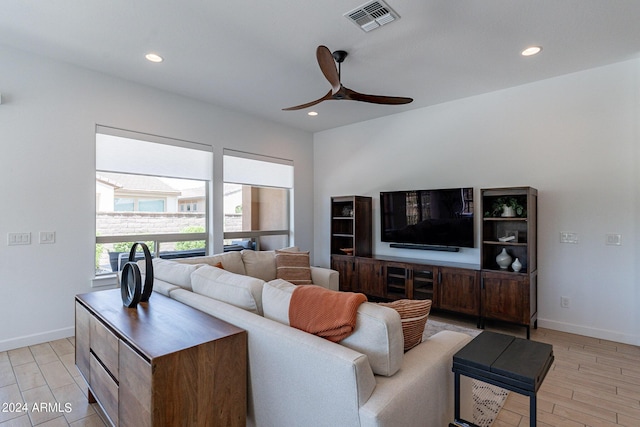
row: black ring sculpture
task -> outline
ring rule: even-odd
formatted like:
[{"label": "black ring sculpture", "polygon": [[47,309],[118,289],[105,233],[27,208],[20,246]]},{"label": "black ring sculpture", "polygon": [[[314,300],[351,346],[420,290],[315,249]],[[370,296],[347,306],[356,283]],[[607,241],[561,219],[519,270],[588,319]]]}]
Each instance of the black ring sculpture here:
[{"label": "black ring sculpture", "polygon": [[139,268],[134,262],[127,262],[124,266],[122,271],[121,286],[121,293],[123,305],[128,308],[135,308],[140,301],[141,293],[141,276]]},{"label": "black ring sculpture", "polygon": [[[123,303],[126,307],[131,308],[136,307],[139,302],[147,302],[151,296],[154,278],[152,259],[150,252],[146,244],[142,242],[135,242],[130,251],[128,261],[125,265],[122,272],[121,292]],[[142,249],[144,254],[145,264],[145,276],[144,287],[142,287],[142,283],[140,270],[135,260],[136,249],[139,244]]]}]

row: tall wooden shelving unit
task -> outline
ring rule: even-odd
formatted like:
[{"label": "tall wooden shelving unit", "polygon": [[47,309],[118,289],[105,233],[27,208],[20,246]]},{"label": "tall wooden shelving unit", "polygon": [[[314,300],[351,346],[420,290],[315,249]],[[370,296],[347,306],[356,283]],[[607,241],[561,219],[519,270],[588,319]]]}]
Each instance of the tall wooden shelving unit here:
[{"label": "tall wooden shelving unit", "polygon": [[349,255],[354,256],[370,256],[372,252],[372,201],[371,197],[359,196],[344,196],[340,197],[332,197],[331,202],[331,254],[343,255],[347,253],[341,249],[354,249]]},{"label": "tall wooden shelving unit", "polygon": [[372,253],[372,198],[364,196],[341,196],[331,198],[331,233],[330,240],[332,269],[337,270],[340,276],[340,290],[356,290],[353,286],[357,286],[357,281],[353,280],[355,273],[355,257],[370,257]]},{"label": "tall wooden shelving unit", "polygon": [[[537,213],[538,190],[531,187],[512,187],[508,188],[481,189],[481,211],[483,215],[481,233],[481,326],[486,318],[518,324],[527,327],[527,338],[529,338],[531,326],[537,327]],[[514,260],[518,258],[523,267],[515,272],[511,266],[506,269],[501,269],[495,258],[504,248]],[[514,200],[517,208],[514,216],[506,217],[495,207],[505,200]],[[503,242],[499,239],[514,235],[515,239]]]}]

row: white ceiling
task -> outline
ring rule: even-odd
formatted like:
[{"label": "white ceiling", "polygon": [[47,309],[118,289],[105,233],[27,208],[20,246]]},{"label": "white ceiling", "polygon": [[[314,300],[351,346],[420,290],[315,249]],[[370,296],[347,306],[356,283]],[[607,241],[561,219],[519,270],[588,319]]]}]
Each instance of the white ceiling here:
[{"label": "white ceiling", "polygon": [[[0,19],[0,43],[215,104],[313,132],[531,82],[640,56],[640,0],[387,0],[389,4],[402,18],[366,34],[342,15],[366,2],[362,0],[208,0],[165,1],[161,0],[2,0]],[[320,44],[350,52],[342,67],[342,83],[350,89],[369,94],[413,97],[415,102],[402,106],[388,106],[349,101],[326,101],[313,108],[320,114],[312,119],[305,110],[285,112],[280,109],[320,98],[331,88],[316,64],[315,49]],[[542,54],[524,59],[519,52],[528,45],[543,45]],[[147,62],[143,55],[153,50],[166,58],[160,65]]]}]

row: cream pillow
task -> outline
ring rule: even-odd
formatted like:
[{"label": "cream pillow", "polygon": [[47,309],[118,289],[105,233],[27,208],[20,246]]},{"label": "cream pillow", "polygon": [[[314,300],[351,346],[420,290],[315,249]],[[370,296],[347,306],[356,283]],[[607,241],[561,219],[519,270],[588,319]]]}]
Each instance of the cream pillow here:
[{"label": "cream pillow", "polygon": [[[203,266],[203,264],[185,264],[170,260],[166,260],[159,258],[154,258],[152,261],[153,264],[154,280],[160,280],[180,287],[188,290],[192,290],[191,281],[191,274],[199,268]],[[142,276],[146,274],[145,267],[145,260],[137,261]]]},{"label": "cream pillow", "polygon": [[[372,303],[366,302],[359,305],[355,330],[350,336],[339,342],[339,344],[367,355],[371,368],[376,375],[390,376],[394,374],[400,369],[404,353],[402,328],[399,315],[395,310]],[[281,279],[277,279],[264,284],[262,297],[264,317],[289,325],[288,313],[291,296],[296,286]]]},{"label": "cream pillow", "polygon": [[222,263],[224,269],[233,273],[244,275],[248,274],[245,269],[241,253],[238,251],[232,251],[209,256],[182,258],[175,261],[186,264],[207,264],[215,267],[218,262]]},{"label": "cream pillow", "polygon": [[263,280],[247,276],[235,274],[222,269],[210,266],[203,266],[192,273],[191,278],[192,287],[194,292],[235,306],[260,315],[263,313],[262,297],[262,288],[264,284]]},{"label": "cream pillow", "polygon": [[275,279],[276,277],[275,251],[263,251],[243,250],[241,252],[244,265],[247,275],[250,276],[262,279],[266,282]]},{"label": "cream pillow", "polygon": [[282,279],[275,279],[275,280],[268,282],[263,286],[262,297],[264,317],[286,325],[290,325],[288,316],[290,300],[292,293],[296,286]]},{"label": "cream pillow", "polygon": [[[276,279],[276,251],[263,251],[243,250],[241,253],[244,266],[247,275],[261,279],[267,282]],[[297,247],[288,247],[290,248],[281,249],[281,251],[288,251],[295,252],[299,251]]]}]

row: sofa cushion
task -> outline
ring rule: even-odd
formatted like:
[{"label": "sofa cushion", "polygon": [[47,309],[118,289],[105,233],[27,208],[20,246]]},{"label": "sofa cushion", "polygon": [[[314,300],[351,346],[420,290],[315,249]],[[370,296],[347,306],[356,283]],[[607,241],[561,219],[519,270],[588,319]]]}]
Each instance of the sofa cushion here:
[{"label": "sofa cushion", "polygon": [[309,252],[296,252],[284,250],[275,250],[276,273],[276,277],[287,281],[297,285],[307,285],[312,283],[311,271],[309,257]]},{"label": "sofa cushion", "polygon": [[[254,277],[259,278],[267,282],[276,279],[276,264],[275,260],[276,252],[272,250],[270,251],[263,251],[243,250],[241,253],[242,259],[246,273],[244,274]],[[280,251],[291,251],[295,252],[299,251],[298,247],[287,247],[289,248],[280,249]]]},{"label": "sofa cushion", "polygon": [[267,282],[276,279],[275,251],[263,251],[243,250],[241,253],[245,269],[247,275],[261,279]]},{"label": "sofa cushion", "polygon": [[352,335],[343,340],[340,344],[367,355],[373,370],[375,374],[386,376],[394,375],[401,368],[404,353],[402,328],[399,315],[395,311],[370,302],[366,302],[359,306],[356,327]]},{"label": "sofa cushion", "polygon": [[[166,260],[159,258],[153,258],[154,285],[159,280],[188,290],[192,290],[191,283],[191,273],[203,266],[203,264],[197,263],[188,265],[171,260]],[[137,261],[141,275],[146,275],[145,266],[145,260]]]},{"label": "sofa cushion", "polygon": [[264,317],[289,326],[289,319],[288,315],[291,296],[296,286],[282,279],[276,279],[266,283],[263,287],[262,301],[263,303],[263,313]]},{"label": "sofa cushion", "polygon": [[244,265],[241,253],[237,251],[233,251],[209,256],[185,258],[176,259],[177,262],[185,264],[206,264],[212,266],[216,266],[217,263],[221,263],[224,269],[233,273],[243,275],[247,275]]},{"label": "sofa cushion", "polygon": [[263,280],[243,275],[236,274],[225,270],[210,266],[204,266],[192,272],[191,279],[192,286],[194,292],[235,306],[241,308],[259,315],[263,315],[262,296],[262,288],[264,284]]},{"label": "sofa cushion", "polygon": [[[400,368],[403,358],[403,339],[402,328],[399,314],[395,310],[372,303],[366,302],[359,305],[355,330],[350,336],[343,340],[339,344],[367,355],[371,368],[375,374],[387,376],[395,374]],[[281,279],[277,279],[264,284],[262,297],[264,317],[289,325],[288,313],[291,296],[296,286]]]},{"label": "sofa cushion", "polygon": [[[169,283],[154,277],[153,287],[153,291],[169,297],[171,292],[178,289],[184,289],[179,286]],[[144,277],[143,280],[144,284]]]},{"label": "sofa cushion", "polygon": [[404,340],[404,350],[407,351],[421,343],[424,330],[430,310],[432,304],[432,300],[415,300],[403,299],[387,303],[379,303],[379,305],[395,309],[400,315]]}]

